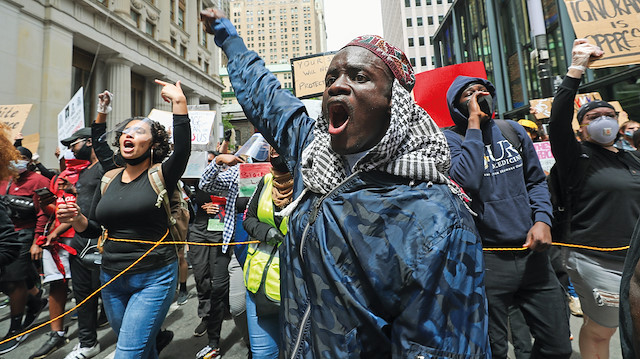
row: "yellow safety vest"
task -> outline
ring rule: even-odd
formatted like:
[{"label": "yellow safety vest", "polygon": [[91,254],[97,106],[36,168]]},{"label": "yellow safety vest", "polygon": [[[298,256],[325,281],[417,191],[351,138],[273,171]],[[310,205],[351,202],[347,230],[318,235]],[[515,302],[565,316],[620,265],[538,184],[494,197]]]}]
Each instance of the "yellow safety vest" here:
[{"label": "yellow safety vest", "polygon": [[[258,292],[262,283],[264,283],[264,294],[271,300],[280,302],[280,281],[278,245],[274,246],[264,242],[249,244],[246,260],[243,267],[244,277],[244,282],[247,289],[254,294]],[[288,228],[288,217],[284,217],[279,227],[276,227],[274,215],[274,207],[272,199],[272,185],[273,177],[270,173],[264,176],[264,185],[260,194],[258,205],[257,214],[259,221],[270,225],[275,228],[278,228],[283,235],[286,235]]]}]

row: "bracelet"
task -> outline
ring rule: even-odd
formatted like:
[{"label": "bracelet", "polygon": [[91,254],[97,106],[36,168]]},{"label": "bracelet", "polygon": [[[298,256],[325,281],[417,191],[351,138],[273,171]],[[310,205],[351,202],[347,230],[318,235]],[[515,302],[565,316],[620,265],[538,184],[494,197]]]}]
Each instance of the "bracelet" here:
[{"label": "bracelet", "polygon": [[568,67],[569,70],[572,69],[578,70],[582,72],[583,74],[586,70],[586,67],[581,65],[572,65]]}]

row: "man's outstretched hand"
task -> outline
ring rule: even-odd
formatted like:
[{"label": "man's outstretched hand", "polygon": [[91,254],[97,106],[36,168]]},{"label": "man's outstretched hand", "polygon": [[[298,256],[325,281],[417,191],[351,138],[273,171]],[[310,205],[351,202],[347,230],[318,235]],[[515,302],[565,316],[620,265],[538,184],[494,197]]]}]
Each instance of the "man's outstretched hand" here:
[{"label": "man's outstretched hand", "polygon": [[238,34],[235,28],[226,16],[222,10],[212,8],[208,8],[201,11],[200,16],[204,29],[206,32],[215,36],[214,40],[217,46],[221,47],[223,42],[230,36],[237,36]]}]

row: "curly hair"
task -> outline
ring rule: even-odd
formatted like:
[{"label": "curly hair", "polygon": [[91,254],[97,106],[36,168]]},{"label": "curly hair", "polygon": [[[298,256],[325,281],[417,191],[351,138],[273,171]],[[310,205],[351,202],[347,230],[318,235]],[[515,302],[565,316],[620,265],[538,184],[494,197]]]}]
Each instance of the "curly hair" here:
[{"label": "curly hair", "polygon": [[118,149],[118,154],[120,145],[119,141],[122,134],[122,130],[132,121],[136,120],[149,123],[152,136],[152,144],[153,154],[152,163],[162,163],[171,151],[171,147],[169,143],[169,136],[167,131],[163,125],[158,122],[145,117],[133,117],[124,121],[118,125],[118,129],[116,131],[116,135],[115,140],[112,145]]},{"label": "curly hair", "polygon": [[20,158],[20,155],[13,145],[12,141],[8,137],[10,133],[9,129],[4,125],[0,123],[0,180],[5,179],[10,176],[16,175],[15,173],[10,167],[10,162]]}]

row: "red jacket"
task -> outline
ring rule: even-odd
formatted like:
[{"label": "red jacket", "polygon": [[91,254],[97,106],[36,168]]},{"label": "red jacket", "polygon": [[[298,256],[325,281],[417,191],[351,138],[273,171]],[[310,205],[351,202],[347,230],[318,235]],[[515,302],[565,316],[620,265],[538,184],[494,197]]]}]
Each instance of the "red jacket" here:
[{"label": "red jacket", "polygon": [[[48,221],[48,216],[41,210],[35,190],[41,188],[49,186],[49,179],[35,172],[28,170],[18,176],[18,178],[12,180],[8,193],[12,195],[29,196],[33,199],[37,215],[32,219],[28,219],[12,220],[16,231],[29,228],[35,228],[36,235],[43,233],[45,226]],[[5,180],[0,181],[0,194],[7,194],[7,186],[9,181]]]}]

